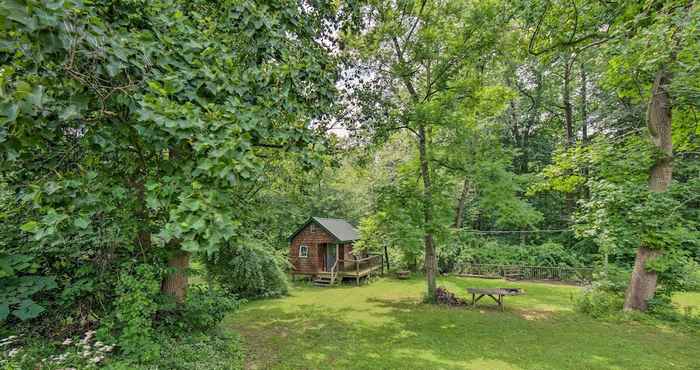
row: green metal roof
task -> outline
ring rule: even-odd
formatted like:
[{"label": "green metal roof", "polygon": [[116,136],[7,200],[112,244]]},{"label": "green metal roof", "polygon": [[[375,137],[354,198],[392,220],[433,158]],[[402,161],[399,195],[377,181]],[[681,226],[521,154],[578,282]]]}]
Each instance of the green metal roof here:
[{"label": "green metal roof", "polygon": [[289,240],[291,240],[308,225],[313,222],[317,224],[337,239],[338,242],[351,242],[359,239],[359,232],[347,221],[343,219],[326,218],[316,217],[312,217],[294,233],[290,236]]}]

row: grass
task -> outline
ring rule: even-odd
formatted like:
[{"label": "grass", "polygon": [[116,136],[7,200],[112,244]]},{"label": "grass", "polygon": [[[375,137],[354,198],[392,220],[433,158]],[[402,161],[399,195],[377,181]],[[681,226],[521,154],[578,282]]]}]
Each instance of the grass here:
[{"label": "grass", "polygon": [[686,292],[676,294],[673,298],[673,302],[680,307],[682,311],[688,310],[695,316],[700,317],[700,292]]},{"label": "grass", "polygon": [[[465,287],[483,287],[508,286],[525,288],[527,295],[506,298],[506,311],[500,313],[490,300],[483,299],[476,308],[455,308],[421,304],[424,282],[417,279],[402,281],[384,278],[362,287],[317,288],[310,286],[295,286],[287,298],[253,301],[226,319],[225,327],[242,335],[246,349],[246,368],[309,369],[394,369],[398,368],[429,369],[681,369],[698,368],[698,349],[700,345],[700,334],[672,327],[630,322],[598,321],[572,311],[571,298],[579,289],[570,286],[447,277],[438,283],[454,292],[465,293]],[[682,296],[682,302],[697,303],[700,294]]]}]

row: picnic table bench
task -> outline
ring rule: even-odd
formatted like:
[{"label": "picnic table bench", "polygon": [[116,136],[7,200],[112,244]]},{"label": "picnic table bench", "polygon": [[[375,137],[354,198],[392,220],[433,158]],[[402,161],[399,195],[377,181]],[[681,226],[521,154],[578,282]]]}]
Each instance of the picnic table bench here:
[{"label": "picnic table bench", "polygon": [[472,294],[472,306],[474,306],[479,300],[485,296],[490,296],[498,305],[503,312],[504,308],[504,296],[514,296],[524,294],[524,290],[517,288],[467,288],[468,293]]}]

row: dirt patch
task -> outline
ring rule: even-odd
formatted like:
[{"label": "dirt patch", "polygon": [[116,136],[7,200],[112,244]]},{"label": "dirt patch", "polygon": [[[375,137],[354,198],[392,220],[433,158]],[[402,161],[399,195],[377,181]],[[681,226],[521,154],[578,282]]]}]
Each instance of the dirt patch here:
[{"label": "dirt patch", "polygon": [[515,311],[517,315],[526,320],[530,321],[545,320],[550,318],[554,315],[554,311],[545,311],[525,310],[519,310]]}]

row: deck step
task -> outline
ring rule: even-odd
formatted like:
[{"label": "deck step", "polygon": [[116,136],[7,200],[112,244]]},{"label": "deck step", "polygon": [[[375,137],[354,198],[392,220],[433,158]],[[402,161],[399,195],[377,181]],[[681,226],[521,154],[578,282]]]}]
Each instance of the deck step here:
[{"label": "deck step", "polygon": [[319,286],[330,286],[332,282],[331,277],[326,275],[318,275],[313,281],[314,285]]}]

